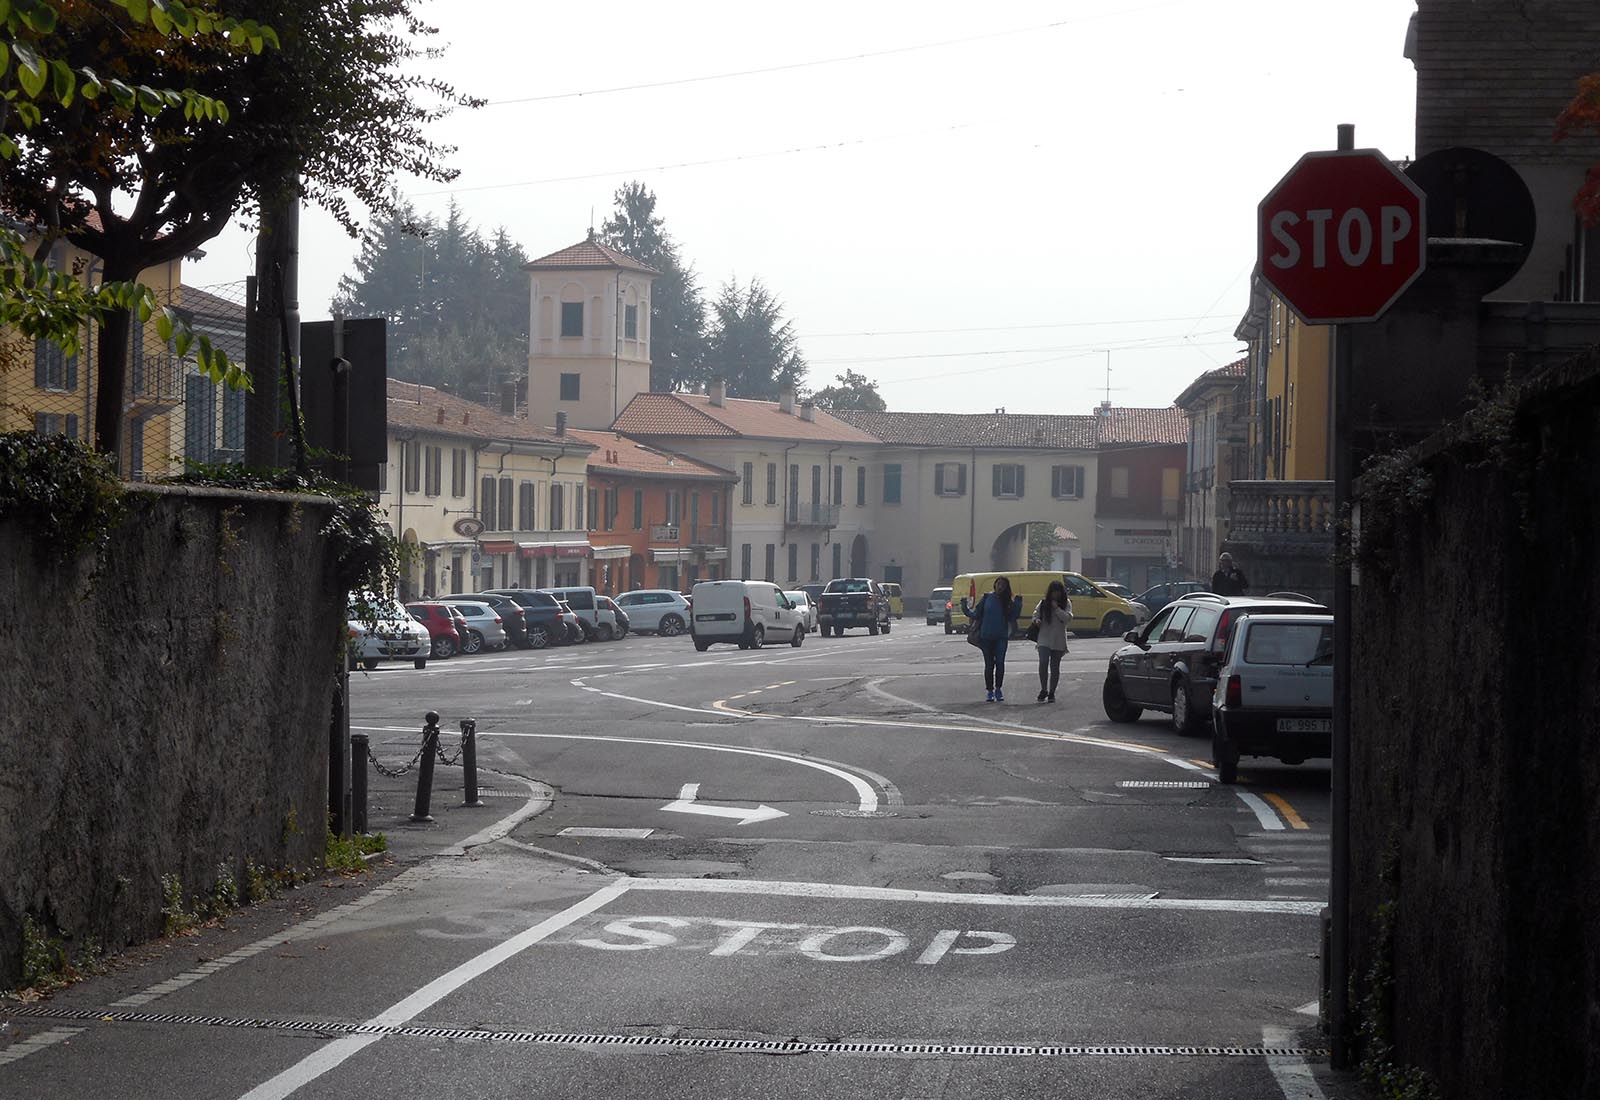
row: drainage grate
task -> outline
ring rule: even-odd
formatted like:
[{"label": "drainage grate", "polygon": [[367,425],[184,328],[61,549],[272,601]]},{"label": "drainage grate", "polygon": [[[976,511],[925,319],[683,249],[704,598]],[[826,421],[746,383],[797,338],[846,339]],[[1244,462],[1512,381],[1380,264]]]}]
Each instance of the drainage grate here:
[{"label": "drainage grate", "polygon": [[867,811],[856,809],[825,809],[809,811],[814,816],[822,816],[848,818],[892,818],[897,816],[895,812],[885,811]]},{"label": "drainage grate", "polygon": [[771,1053],[799,1053],[875,1056],[1014,1057],[1281,1057],[1328,1058],[1329,1050],[1281,1046],[1236,1046],[949,1044],[909,1042],[856,1042],[821,1040],[738,1039],[592,1033],[538,1032],[300,1020],[255,1019],[177,1014],[58,1008],[40,1005],[19,1007],[9,1012],[12,1017],[108,1023],[170,1024],[321,1033],[333,1035],[370,1035],[437,1040],[566,1046],[668,1049]]},{"label": "drainage grate", "polygon": [[1166,780],[1160,781],[1138,780],[1118,781],[1117,786],[1121,788],[1154,789],[1209,789],[1212,785],[1209,781],[1201,780]]}]

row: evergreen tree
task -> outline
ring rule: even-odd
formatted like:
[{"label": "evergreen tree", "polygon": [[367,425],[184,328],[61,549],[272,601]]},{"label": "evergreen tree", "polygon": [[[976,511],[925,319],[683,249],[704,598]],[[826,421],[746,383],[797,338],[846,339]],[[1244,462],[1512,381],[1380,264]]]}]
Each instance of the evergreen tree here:
[{"label": "evergreen tree", "polygon": [[776,399],[784,388],[801,388],[807,369],[791,322],[783,318],[782,304],[757,277],[746,287],[741,289],[735,278],[726,282],[712,308],[712,325],[707,341],[707,378],[726,378],[730,396],[770,400]]},{"label": "evergreen tree", "polygon": [[614,214],[601,226],[602,241],[661,273],[653,282],[650,335],[651,387],[655,391],[702,390],[707,380],[706,365],[705,307],[694,271],[681,261],[676,244],[665,230],[663,219],[655,213],[656,195],[636,180],[616,190]]},{"label": "evergreen tree", "polygon": [[836,376],[838,384],[824,388],[810,395],[810,399],[817,407],[830,410],[849,410],[879,412],[887,410],[886,403],[877,390],[876,383],[861,374],[848,370]]}]

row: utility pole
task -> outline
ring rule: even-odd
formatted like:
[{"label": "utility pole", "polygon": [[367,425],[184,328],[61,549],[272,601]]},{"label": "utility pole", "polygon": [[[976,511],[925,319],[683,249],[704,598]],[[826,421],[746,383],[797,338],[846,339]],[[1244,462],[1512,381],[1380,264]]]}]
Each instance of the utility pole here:
[{"label": "utility pole", "polygon": [[[292,426],[284,422],[286,387],[296,385],[294,377],[285,378],[285,359],[299,362],[298,254],[299,204],[292,175],[283,182],[284,196],[262,205],[251,306],[247,314],[246,368],[253,387],[246,400],[245,464],[259,469],[288,466],[289,439]],[[294,393],[291,407],[298,408],[298,393]]]}]

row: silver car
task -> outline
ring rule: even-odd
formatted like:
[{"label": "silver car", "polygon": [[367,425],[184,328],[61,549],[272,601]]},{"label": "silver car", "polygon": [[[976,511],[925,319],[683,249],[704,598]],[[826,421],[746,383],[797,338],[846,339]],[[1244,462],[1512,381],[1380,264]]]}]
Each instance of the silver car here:
[{"label": "silver car", "polygon": [[812,603],[808,594],[803,591],[797,590],[784,593],[790,600],[801,614],[803,624],[808,632],[815,632],[817,628],[818,611],[816,605]]},{"label": "silver car", "polygon": [[680,635],[687,630],[689,622],[689,601],[681,594],[672,590],[657,589],[625,592],[616,598],[616,603],[629,617],[631,630],[638,632],[653,632],[667,636]]},{"label": "silver car", "polygon": [[474,654],[483,650],[500,651],[505,649],[509,640],[498,612],[492,605],[482,602],[446,599],[441,601],[460,611],[465,618],[468,626],[468,634],[462,646],[462,653]]},{"label": "silver car", "polygon": [[375,669],[381,660],[412,660],[417,669],[424,668],[431,653],[432,643],[428,630],[411,616],[404,606],[393,600],[375,601],[376,623],[363,620],[355,603],[351,604],[347,613],[347,654],[348,665],[353,671],[358,665],[369,670]]}]

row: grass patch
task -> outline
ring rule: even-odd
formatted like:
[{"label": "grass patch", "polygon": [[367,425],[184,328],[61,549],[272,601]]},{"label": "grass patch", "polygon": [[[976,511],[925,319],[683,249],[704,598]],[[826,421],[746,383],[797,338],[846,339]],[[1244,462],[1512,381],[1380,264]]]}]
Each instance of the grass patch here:
[{"label": "grass patch", "polygon": [[330,830],[327,835],[324,863],[327,870],[348,873],[366,870],[365,856],[387,850],[387,840],[383,834],[361,835],[347,839],[339,837]]}]

